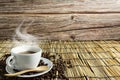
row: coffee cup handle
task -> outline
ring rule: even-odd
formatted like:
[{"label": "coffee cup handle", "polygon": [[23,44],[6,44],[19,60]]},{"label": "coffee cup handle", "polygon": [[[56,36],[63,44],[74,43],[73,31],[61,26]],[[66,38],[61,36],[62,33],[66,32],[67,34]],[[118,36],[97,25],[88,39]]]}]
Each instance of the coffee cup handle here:
[{"label": "coffee cup handle", "polygon": [[[10,56],[6,59],[6,63],[8,67],[13,68],[15,67],[13,65],[11,65],[15,63],[14,56]],[[11,62],[12,59],[12,64]]]}]

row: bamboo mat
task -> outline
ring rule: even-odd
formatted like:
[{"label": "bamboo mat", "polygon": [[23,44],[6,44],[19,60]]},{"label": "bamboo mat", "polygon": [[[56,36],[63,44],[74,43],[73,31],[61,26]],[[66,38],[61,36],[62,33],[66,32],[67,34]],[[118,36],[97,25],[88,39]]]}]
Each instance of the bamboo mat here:
[{"label": "bamboo mat", "polygon": [[[48,52],[53,54],[57,54],[56,53],[60,55],[64,61],[68,61],[70,66],[72,67],[68,67],[68,64],[66,64],[66,68],[65,75],[70,80],[119,80],[120,78],[120,41],[85,41],[56,41],[44,40],[39,42],[40,47],[43,49],[43,52]],[[0,56],[2,56],[6,54],[9,54],[11,47],[12,49],[12,44],[11,40],[6,40],[2,41],[1,39],[0,44]]]}]

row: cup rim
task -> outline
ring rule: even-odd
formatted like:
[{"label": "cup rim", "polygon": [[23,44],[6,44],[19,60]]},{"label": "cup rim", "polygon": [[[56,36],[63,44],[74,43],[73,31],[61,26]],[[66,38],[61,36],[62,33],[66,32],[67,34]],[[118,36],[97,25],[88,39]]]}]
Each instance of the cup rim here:
[{"label": "cup rim", "polygon": [[[42,53],[42,49],[40,47],[36,46],[23,45],[21,46],[17,46],[11,49],[10,53],[11,51],[11,54],[23,55],[26,56],[34,55],[40,53]],[[17,49],[23,48],[21,49],[25,48],[27,47],[28,48],[33,48],[38,50],[33,54],[19,54],[19,52],[15,52],[16,48]],[[20,52],[22,52],[21,50]],[[26,51],[27,51],[27,50],[26,49]],[[32,50],[31,49],[31,51],[32,51]]]}]

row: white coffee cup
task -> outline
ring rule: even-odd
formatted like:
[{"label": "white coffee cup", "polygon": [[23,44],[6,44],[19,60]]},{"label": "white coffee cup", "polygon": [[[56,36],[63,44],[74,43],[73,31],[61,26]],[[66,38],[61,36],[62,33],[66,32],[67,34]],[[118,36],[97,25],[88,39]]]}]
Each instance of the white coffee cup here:
[{"label": "white coffee cup", "polygon": [[[18,46],[12,49],[11,52],[11,56],[8,57],[6,61],[7,66],[11,68],[19,70],[23,70],[27,69],[36,68],[38,65],[40,61],[42,52],[42,49],[38,47],[33,46],[29,46],[26,45],[22,46]],[[25,52],[26,51],[32,51],[36,53],[28,54],[21,54],[21,52]]]}]

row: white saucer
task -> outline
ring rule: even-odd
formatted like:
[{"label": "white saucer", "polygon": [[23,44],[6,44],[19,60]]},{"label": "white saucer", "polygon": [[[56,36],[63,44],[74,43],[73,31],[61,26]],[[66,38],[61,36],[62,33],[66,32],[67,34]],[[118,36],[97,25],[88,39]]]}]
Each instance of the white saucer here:
[{"label": "white saucer", "polygon": [[[49,69],[45,71],[38,73],[36,73],[28,75],[18,75],[18,77],[34,77],[42,75],[48,72],[52,69],[53,65],[53,63],[49,60],[45,58],[41,57],[41,61],[42,59],[44,63],[47,64],[48,64]],[[11,68],[7,66],[6,67],[6,71],[9,73],[15,73],[15,71]]]}]

